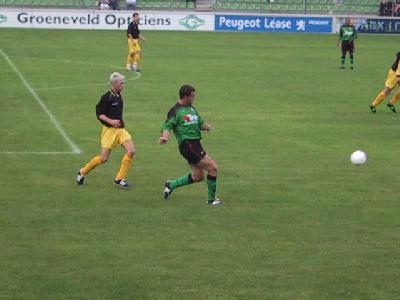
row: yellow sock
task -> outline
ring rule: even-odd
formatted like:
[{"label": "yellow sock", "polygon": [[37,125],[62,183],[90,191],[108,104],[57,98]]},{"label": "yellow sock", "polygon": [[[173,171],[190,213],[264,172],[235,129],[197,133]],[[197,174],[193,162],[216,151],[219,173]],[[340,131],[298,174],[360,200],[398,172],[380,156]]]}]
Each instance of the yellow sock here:
[{"label": "yellow sock", "polygon": [[374,100],[371,105],[374,107],[376,107],[384,100],[386,96],[384,92],[382,92],[384,91],[380,92]]},{"label": "yellow sock", "polygon": [[398,91],[395,95],[390,101],[390,104],[395,105],[398,101],[400,98],[400,91]]},{"label": "yellow sock", "polygon": [[127,60],[127,65],[131,65],[132,61],[132,56],[129,54],[128,53]]},{"label": "yellow sock", "polygon": [[102,163],[100,156],[96,156],[90,160],[80,171],[81,175],[85,175],[87,174],[96,167]]},{"label": "yellow sock", "polygon": [[131,165],[133,161],[133,156],[132,158],[125,154],[121,161],[120,169],[119,170],[116,176],[117,181],[118,180],[125,179]]},{"label": "yellow sock", "polygon": [[138,64],[140,60],[141,56],[141,54],[140,53],[136,53],[134,57],[134,64]]}]

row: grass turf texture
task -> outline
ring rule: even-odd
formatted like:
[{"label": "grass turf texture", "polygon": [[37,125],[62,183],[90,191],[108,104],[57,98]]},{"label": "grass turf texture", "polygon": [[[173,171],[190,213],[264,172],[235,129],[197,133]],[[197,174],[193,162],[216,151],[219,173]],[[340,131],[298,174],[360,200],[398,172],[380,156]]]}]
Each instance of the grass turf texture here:
[{"label": "grass turf texture", "polygon": [[[355,56],[355,70],[340,70],[340,54],[333,35],[226,33],[144,32],[149,42],[143,45],[144,53],[142,78],[128,82],[124,92],[126,125],[135,138],[137,157],[127,180],[136,186],[132,191],[114,189],[113,180],[122,156],[122,150],[114,150],[109,162],[88,175],[85,187],[76,187],[75,170],[99,151],[99,124],[95,119],[94,106],[107,86],[88,85],[106,82],[109,74],[118,69],[101,64],[124,67],[127,51],[124,31],[1,30],[0,38],[0,46],[30,83],[73,140],[84,152],[80,155],[0,154],[0,298],[9,299],[372,299],[398,299],[400,295],[400,229],[397,181],[399,166],[397,157],[399,116],[392,114],[382,103],[375,116],[369,112],[368,105],[383,86],[387,71],[394,58],[399,37],[360,35]],[[165,147],[156,144],[162,121],[177,98],[177,89],[184,83],[194,84],[198,92],[196,106],[203,117],[214,125],[214,131],[204,135],[204,147],[220,166],[218,193],[226,202],[226,206],[214,208],[206,205],[206,183],[201,183],[176,190],[167,203],[161,199],[164,180],[188,173],[187,163],[179,156],[174,139]],[[1,57],[0,151],[71,151],[66,143],[5,60]],[[358,167],[349,164],[350,152],[360,148],[369,154],[368,164]],[[88,84],[82,87],[52,90],[41,88]],[[94,63],[90,64],[68,63],[61,60]],[[120,70],[130,78],[135,76]]]}]

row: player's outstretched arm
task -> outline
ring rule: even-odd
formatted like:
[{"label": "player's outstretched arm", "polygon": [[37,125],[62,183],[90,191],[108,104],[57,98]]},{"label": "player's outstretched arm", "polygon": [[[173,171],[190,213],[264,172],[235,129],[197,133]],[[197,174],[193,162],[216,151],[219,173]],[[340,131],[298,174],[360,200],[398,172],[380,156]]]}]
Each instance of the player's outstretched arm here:
[{"label": "player's outstretched arm", "polygon": [[204,123],[201,127],[201,129],[206,131],[210,131],[212,128],[211,124],[207,123]]},{"label": "player's outstretched arm", "polygon": [[169,139],[170,133],[168,130],[164,130],[161,135],[158,142],[161,146],[162,145],[167,143]]}]

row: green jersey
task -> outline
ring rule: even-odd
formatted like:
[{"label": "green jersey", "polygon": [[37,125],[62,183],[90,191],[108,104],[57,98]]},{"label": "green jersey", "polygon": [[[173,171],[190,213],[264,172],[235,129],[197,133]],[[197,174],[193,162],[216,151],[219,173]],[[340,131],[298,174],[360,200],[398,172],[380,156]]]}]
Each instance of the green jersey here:
[{"label": "green jersey", "polygon": [[178,103],[173,107],[171,108],[167,115],[167,119],[164,123],[162,130],[166,130],[171,131],[172,129],[179,145],[185,140],[201,140],[201,128],[204,123],[204,121],[197,112],[197,110],[192,105],[186,106],[182,105]]},{"label": "green jersey", "polygon": [[354,26],[352,25],[342,25],[340,29],[340,40],[343,41],[351,41],[357,38],[357,32]]}]

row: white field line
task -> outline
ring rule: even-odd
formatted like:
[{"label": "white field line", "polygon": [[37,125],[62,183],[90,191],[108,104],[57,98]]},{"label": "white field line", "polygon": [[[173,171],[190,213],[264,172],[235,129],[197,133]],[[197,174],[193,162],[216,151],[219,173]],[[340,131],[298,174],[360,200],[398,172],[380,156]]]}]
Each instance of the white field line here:
[{"label": "white field line", "polygon": [[[43,60],[48,61],[52,61],[70,64],[79,64],[99,66],[103,66],[112,68],[116,69],[125,70],[125,68],[120,66],[116,66],[107,64],[102,64],[90,62],[80,61],[67,60],[52,58],[37,57],[29,56],[31,57],[12,56],[8,56],[11,57],[20,57],[24,59]],[[72,89],[91,86],[102,86],[109,85],[109,81],[105,83],[101,83],[85,84],[66,86],[62,86],[42,87],[34,88],[35,91],[46,90]],[[137,80],[141,78],[141,73],[135,72],[136,76],[128,79],[125,81],[130,81]]]},{"label": "white field line", "polygon": [[75,64],[79,64],[92,65],[109,67],[117,69],[125,69],[124,67],[111,65],[107,64],[100,64],[91,62],[81,61],[67,60],[63,59],[51,58],[40,57],[28,56],[9,56],[12,57],[18,57],[22,59],[31,59],[42,60],[59,62],[64,63]]},{"label": "white field line", "polygon": [[[34,88],[34,90],[39,91],[43,90],[44,91],[53,90],[68,89],[72,89],[84,87],[93,86],[105,86],[111,84],[108,82],[104,83],[95,83],[89,84],[91,83],[78,85],[64,86],[60,86],[44,87]],[[137,80],[141,78],[141,73],[135,71],[136,77],[134,77],[126,79],[126,81],[132,81]]]},{"label": "white field line", "polygon": [[0,53],[11,67],[18,76],[26,88],[31,94],[37,102],[39,105],[48,116],[53,124],[57,129],[66,142],[68,143],[72,150],[72,153],[77,154],[78,154],[82,153],[81,149],[75,144],[67,134],[60,124],[42,100],[38,95],[33,89],[24,77],[9,58],[0,47]]},{"label": "white field line", "polygon": [[78,154],[78,153],[71,151],[70,152],[66,151],[65,152],[59,151],[21,151],[22,152],[14,151],[1,151],[0,154],[4,154],[8,155],[16,154],[20,155],[21,154],[27,154],[32,155],[30,154],[43,155],[58,155],[63,154],[61,155],[70,154]]},{"label": "white field line", "polygon": [[101,86],[109,84],[109,83],[99,83],[95,84],[84,84],[80,85],[62,86],[42,87],[35,87],[34,90],[37,91],[57,90],[64,89],[71,89],[83,87],[94,86]]}]

